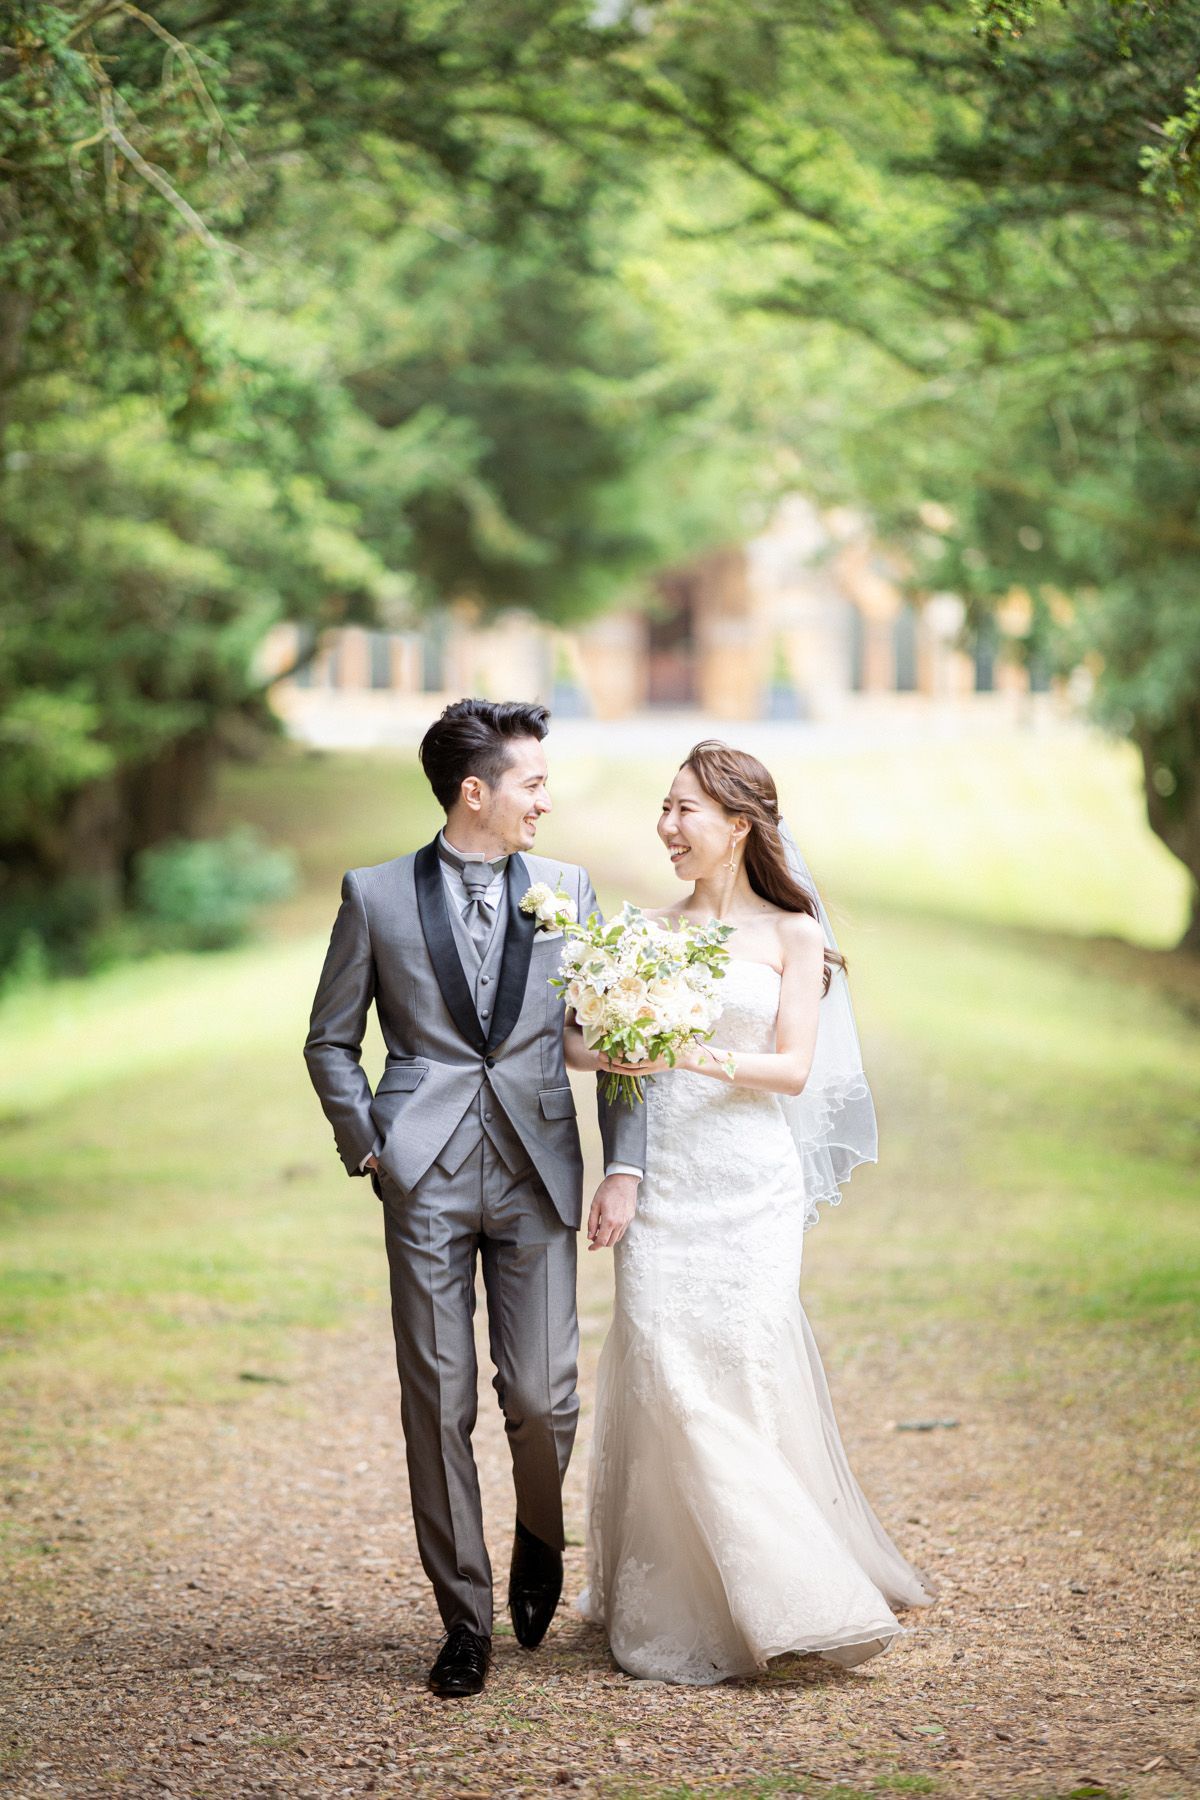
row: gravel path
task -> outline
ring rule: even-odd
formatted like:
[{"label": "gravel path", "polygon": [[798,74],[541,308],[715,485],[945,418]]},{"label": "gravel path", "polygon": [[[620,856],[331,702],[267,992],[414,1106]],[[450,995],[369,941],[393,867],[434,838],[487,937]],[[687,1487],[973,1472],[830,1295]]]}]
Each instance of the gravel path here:
[{"label": "gravel path", "polygon": [[[151,1426],[110,1414],[68,1419],[64,1450],[32,1476],[9,1469],[3,1498],[16,1572],[8,1587],[6,1704],[0,1791],[20,1795],[234,1796],[635,1794],[928,1791],[954,1795],[1063,1795],[1084,1787],[1154,1797],[1197,1792],[1194,1561],[1186,1534],[1188,1491],[1171,1453],[1181,1427],[1171,1369],[1152,1345],[1065,1336],[1011,1392],[1016,1345],[944,1328],[905,1350],[880,1342],[830,1370],[847,1445],[864,1486],[908,1553],[938,1580],[942,1597],[885,1656],[848,1673],[809,1658],[777,1664],[766,1679],[695,1692],[627,1680],[568,1602],[581,1584],[581,1551],[571,1548],[567,1602],[541,1651],[522,1652],[502,1625],[487,1693],[475,1702],[438,1702],[422,1685],[439,1630],[412,1541],[386,1320],[383,1314],[307,1342],[287,1383],[242,1383],[228,1410],[161,1409]],[[511,1489],[498,1417],[488,1389],[477,1433],[493,1556],[501,1581],[509,1547]],[[585,1313],[585,1421],[569,1484],[574,1537],[581,1529],[589,1391],[604,1315],[599,1294]],[[920,1417],[960,1421],[928,1431],[895,1430],[879,1395],[899,1396]]]}]

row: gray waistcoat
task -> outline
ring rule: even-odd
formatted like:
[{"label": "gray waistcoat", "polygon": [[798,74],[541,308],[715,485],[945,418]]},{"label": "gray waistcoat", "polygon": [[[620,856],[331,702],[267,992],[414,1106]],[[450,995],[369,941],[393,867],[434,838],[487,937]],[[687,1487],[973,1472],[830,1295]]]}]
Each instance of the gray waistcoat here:
[{"label": "gray waistcoat", "polygon": [[[479,1089],[435,1160],[447,1174],[453,1175],[478,1143],[480,1136],[485,1135],[512,1172],[522,1169],[530,1160],[514,1127],[490,1086],[485,1087],[481,1076]],[[494,1008],[508,922],[507,883],[501,891],[495,924],[482,959],[451,890],[446,897],[455,942],[481,1025],[486,1032]]]}]

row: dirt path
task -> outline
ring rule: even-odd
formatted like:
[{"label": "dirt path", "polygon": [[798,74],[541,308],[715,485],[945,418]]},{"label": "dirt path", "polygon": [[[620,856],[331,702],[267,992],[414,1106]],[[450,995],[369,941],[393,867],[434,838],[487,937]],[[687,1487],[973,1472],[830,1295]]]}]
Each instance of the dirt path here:
[{"label": "dirt path", "polygon": [[[1060,1336],[1014,1385],[1018,1343],[944,1326],[902,1353],[882,1342],[830,1369],[849,1454],[869,1495],[908,1553],[938,1581],[942,1598],[887,1655],[848,1673],[811,1658],[778,1665],[766,1679],[697,1692],[629,1681],[613,1667],[601,1636],[565,1608],[541,1652],[523,1653],[502,1625],[490,1685],[476,1703],[439,1703],[422,1686],[439,1629],[414,1551],[384,1315],[345,1332],[313,1340],[289,1384],[248,1387],[226,1415],[180,1409],[130,1438],[119,1417],[75,1419],[62,1457],[34,1478],[9,1468],[4,1494],[9,1532],[20,1551],[6,1606],[9,1653],[0,1791],[21,1795],[233,1796],[630,1794],[938,1792],[951,1795],[1063,1796],[1081,1788],[1159,1798],[1197,1792],[1195,1560],[1187,1539],[1188,1492],[1171,1450],[1183,1428],[1168,1361],[1153,1345]],[[512,1511],[506,1452],[489,1390],[477,1435],[501,1601]],[[600,1320],[587,1336],[584,1425],[569,1484],[574,1537],[581,1527],[590,1384]],[[921,1433],[888,1429],[879,1394],[900,1394],[912,1417],[957,1418],[957,1427]],[[581,1551],[571,1549],[567,1596],[579,1592]]]}]

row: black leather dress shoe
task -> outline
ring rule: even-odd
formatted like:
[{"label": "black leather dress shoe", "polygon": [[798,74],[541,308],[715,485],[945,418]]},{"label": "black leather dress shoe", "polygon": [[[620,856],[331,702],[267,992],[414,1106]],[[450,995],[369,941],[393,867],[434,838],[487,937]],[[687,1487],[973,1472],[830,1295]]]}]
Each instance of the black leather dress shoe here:
[{"label": "black leather dress shoe", "polygon": [[429,1686],[440,1697],[466,1697],[478,1694],[483,1690],[490,1660],[491,1640],[460,1624],[451,1629],[430,1671]]},{"label": "black leather dress shoe", "polygon": [[518,1519],[516,1526],[511,1565],[508,1600],[515,1636],[522,1647],[535,1648],[541,1641],[552,1620],[561,1595],[563,1580],[563,1561],[561,1551],[550,1547],[523,1526]]}]

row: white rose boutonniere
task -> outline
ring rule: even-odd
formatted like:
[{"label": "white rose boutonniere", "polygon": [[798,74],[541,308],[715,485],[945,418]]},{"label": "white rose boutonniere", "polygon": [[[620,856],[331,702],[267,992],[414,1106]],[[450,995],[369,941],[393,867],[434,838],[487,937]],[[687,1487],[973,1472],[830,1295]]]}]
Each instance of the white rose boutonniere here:
[{"label": "white rose boutonniere", "polygon": [[533,916],[536,929],[543,932],[555,932],[564,930],[566,926],[577,922],[577,909],[574,901],[559,887],[552,889],[547,882],[538,882],[529,887],[519,902],[520,911]]}]

